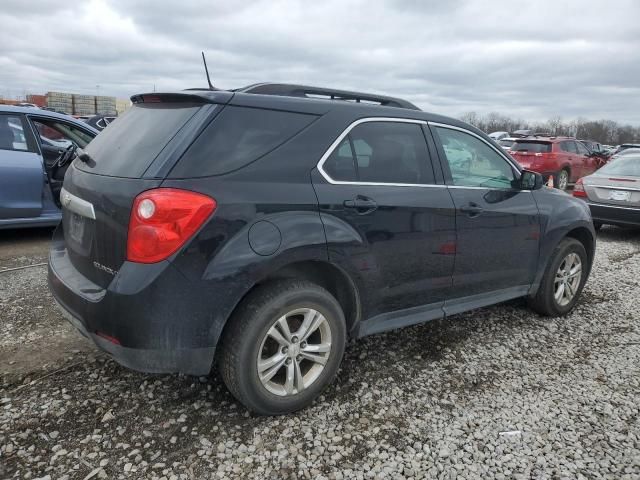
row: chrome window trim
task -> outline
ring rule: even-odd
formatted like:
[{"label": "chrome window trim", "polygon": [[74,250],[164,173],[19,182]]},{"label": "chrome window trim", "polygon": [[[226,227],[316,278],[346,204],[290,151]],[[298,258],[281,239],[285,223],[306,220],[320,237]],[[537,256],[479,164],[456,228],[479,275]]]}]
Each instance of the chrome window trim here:
[{"label": "chrome window trim", "polygon": [[329,147],[319,161],[316,167],[324,179],[329,183],[333,185],[379,186],[408,187],[431,188],[446,188],[447,186],[443,184],[412,184],[398,183],[376,182],[363,182],[341,181],[332,179],[328,173],[323,168],[324,164],[331,155],[353,128],[363,123],[382,122],[409,123],[427,126],[428,121],[414,119],[387,117],[365,117],[357,120],[351,123],[337,138]]},{"label": "chrome window trim", "polygon": [[66,190],[63,187],[60,192],[60,199],[61,203],[64,208],[81,216],[94,220],[96,219],[93,205],[89,202],[80,198],[70,193]]},{"label": "chrome window trim", "polygon": [[482,137],[467,129],[447,124],[444,124],[436,122],[427,122],[429,126],[445,128],[460,131],[475,137],[484,143],[489,147],[495,151],[500,156],[507,161],[508,164],[514,169],[516,174],[520,176],[521,172],[517,165],[510,159],[506,156],[502,148],[498,149],[489,143]]}]

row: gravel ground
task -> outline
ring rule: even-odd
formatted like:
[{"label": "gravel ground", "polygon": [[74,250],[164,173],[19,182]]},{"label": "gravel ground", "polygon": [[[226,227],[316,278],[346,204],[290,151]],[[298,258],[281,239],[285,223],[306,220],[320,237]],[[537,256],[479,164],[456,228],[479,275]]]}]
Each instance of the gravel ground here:
[{"label": "gravel ground", "polygon": [[[583,478],[640,479],[640,279],[640,232],[605,227],[600,233],[596,262],[579,307],[567,318],[549,319],[536,316],[519,301],[488,308],[429,324],[369,337],[349,346],[338,380],[312,408],[283,418],[253,417],[230,396],[218,377],[196,379],[177,375],[143,375],[122,368],[79,337],[55,310],[47,290],[43,266],[0,274],[0,478],[46,478],[55,479],[124,478],[200,479],[213,478],[522,478]],[[15,252],[15,240],[0,242],[0,270],[19,264],[37,263],[45,252],[47,231],[25,241],[27,253]]]}]

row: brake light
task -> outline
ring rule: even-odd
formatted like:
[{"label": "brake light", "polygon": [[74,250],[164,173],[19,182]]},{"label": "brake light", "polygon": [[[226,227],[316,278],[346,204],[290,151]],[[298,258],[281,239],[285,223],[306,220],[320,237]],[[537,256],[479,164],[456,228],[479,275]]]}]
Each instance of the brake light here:
[{"label": "brake light", "polygon": [[582,198],[587,197],[586,191],[585,191],[582,178],[578,179],[574,186],[573,192],[573,196],[576,197],[580,197]]},{"label": "brake light", "polygon": [[127,243],[127,260],[132,262],[145,263],[155,263],[167,258],[183,246],[204,223],[216,209],[217,205],[214,199],[203,194],[185,190],[170,188],[159,188],[140,193],[134,201],[129,223]]}]

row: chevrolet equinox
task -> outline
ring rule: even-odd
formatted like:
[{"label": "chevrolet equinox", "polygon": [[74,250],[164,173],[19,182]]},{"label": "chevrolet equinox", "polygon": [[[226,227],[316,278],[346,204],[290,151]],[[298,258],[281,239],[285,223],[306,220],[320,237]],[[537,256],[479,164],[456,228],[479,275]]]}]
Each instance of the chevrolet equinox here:
[{"label": "chevrolet equinox", "polygon": [[203,90],[135,95],[132,107],[91,142],[84,151],[78,149],[65,177],[60,199],[64,217],[54,236],[49,259],[48,283],[68,321],[121,364],[140,371],[207,375],[215,365],[232,394],[250,410],[260,414],[283,414],[308,406],[337,375],[347,340],[444,317],[523,296],[542,315],[563,316],[575,306],[589,274],[595,250],[595,233],[587,205],[563,192],[543,186],[541,175],[523,169],[484,133],[461,121],[424,112],[402,99],[353,92],[282,84],[260,84],[233,91]]}]

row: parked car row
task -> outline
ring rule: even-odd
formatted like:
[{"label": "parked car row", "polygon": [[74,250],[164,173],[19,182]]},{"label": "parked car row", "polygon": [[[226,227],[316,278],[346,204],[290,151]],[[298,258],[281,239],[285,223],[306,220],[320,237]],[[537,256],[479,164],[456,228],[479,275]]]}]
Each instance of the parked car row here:
[{"label": "parked car row", "polygon": [[[0,109],[0,179],[0,213],[13,215],[3,225],[58,224],[50,250],[48,280],[54,297],[69,322],[124,366],[147,372],[180,372],[204,376],[215,366],[231,392],[250,410],[264,414],[281,414],[308,406],[335,377],[348,339],[441,318],[523,296],[539,314],[564,316],[574,308],[591,269],[595,247],[595,228],[604,223],[631,224],[640,204],[636,155],[623,155],[599,170],[601,158],[577,139],[520,132],[497,140],[512,142],[507,151],[474,127],[454,119],[426,113],[403,99],[296,85],[260,84],[233,91],[207,90],[135,95],[132,108],[102,133],[71,117],[28,109]],[[575,181],[574,196],[544,186],[544,176],[551,176],[560,189]],[[41,200],[48,199],[46,222]]]}]

